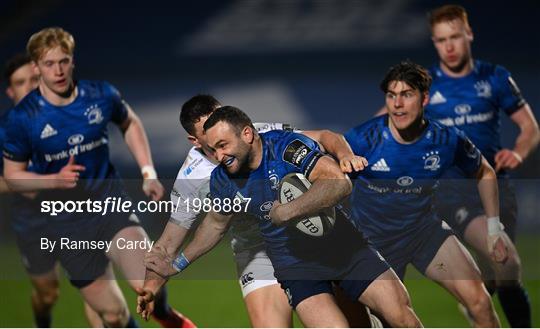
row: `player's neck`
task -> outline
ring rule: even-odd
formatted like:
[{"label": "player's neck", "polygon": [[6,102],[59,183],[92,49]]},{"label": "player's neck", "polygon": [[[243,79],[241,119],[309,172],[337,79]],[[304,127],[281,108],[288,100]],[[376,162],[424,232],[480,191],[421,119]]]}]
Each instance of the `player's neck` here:
[{"label": "player's neck", "polygon": [[471,57],[461,65],[457,67],[452,69],[445,64],[441,60],[439,65],[442,71],[448,76],[454,78],[460,78],[465,76],[472,72],[474,68],[474,61],[472,57]]},{"label": "player's neck", "polygon": [[262,161],[263,149],[261,137],[257,136],[255,138],[250,156],[249,164],[248,165],[250,170],[256,170],[260,165]]},{"label": "player's neck", "polygon": [[389,120],[389,125],[391,133],[394,138],[398,143],[403,144],[411,144],[417,141],[421,137],[423,132],[427,125],[427,123],[421,115],[417,120],[414,121],[411,125],[404,129],[400,130],[395,127],[391,120]]},{"label": "player's neck", "polygon": [[51,104],[57,106],[63,106],[71,104],[76,98],[78,94],[78,90],[76,87],[74,81],[72,83],[65,93],[59,94],[48,88],[45,84],[41,83],[39,85],[39,90],[42,96]]}]

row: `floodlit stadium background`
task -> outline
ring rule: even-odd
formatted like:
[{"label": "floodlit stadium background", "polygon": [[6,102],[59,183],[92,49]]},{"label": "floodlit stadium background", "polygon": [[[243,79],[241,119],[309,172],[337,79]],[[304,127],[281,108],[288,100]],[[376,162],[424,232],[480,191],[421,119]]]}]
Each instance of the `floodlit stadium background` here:
[{"label": "floodlit stadium background", "polygon": [[[94,0],[90,2],[51,0],[38,1],[8,0],[0,2],[0,58],[2,62],[15,53],[23,50],[30,35],[43,27],[60,26],[74,34],[76,41],[76,77],[80,79],[98,79],[112,82],[141,117],[148,133],[157,170],[161,177],[173,179],[190,146],[178,121],[179,108],[187,99],[197,93],[211,93],[224,103],[244,109],[255,121],[287,122],[304,129],[328,128],[341,132],[368,119],[384,103],[378,84],[388,67],[407,57],[427,67],[436,62],[436,54],[430,41],[425,12],[445,2],[412,0],[372,1],[349,0],[309,1],[305,0],[181,1],[174,5],[161,1],[143,2]],[[533,0],[461,2],[468,9],[475,38],[473,45],[473,57],[504,65],[510,71],[536,115],[540,120],[540,46],[537,33],[540,5]],[[170,302],[201,326],[248,326],[248,322],[238,285],[234,278],[234,267],[228,247],[224,244],[192,269],[188,279],[172,281],[169,290]],[[522,254],[526,282],[532,302],[533,325],[540,326],[540,272],[537,255],[540,245],[540,152],[536,152],[514,174],[520,209],[518,246]],[[32,326],[29,296],[30,286],[24,275],[6,216],[6,203],[3,199],[0,226],[1,281],[0,326]],[[416,310],[426,326],[467,326],[452,299],[436,285],[413,275],[407,283]],[[54,326],[85,326],[81,299],[65,279],[54,317]],[[124,178],[139,178],[138,170],[116,130],[112,133],[112,159]],[[511,148],[518,130],[503,114],[503,145]],[[153,238],[157,238],[166,217],[146,216],[143,221]],[[225,272],[223,281],[194,279],[217,268]],[[0,97],[0,109],[6,109],[11,105],[6,97]],[[134,305],[133,292],[124,289],[129,304]],[[19,273],[17,281],[11,273]]]}]

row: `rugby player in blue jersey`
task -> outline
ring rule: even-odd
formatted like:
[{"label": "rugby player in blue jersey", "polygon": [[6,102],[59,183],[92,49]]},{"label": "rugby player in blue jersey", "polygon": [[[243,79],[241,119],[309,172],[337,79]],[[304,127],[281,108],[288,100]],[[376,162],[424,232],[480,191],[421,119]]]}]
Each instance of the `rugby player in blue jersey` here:
[{"label": "rugby player in blue jersey", "polygon": [[[226,105],[214,111],[204,124],[208,144],[221,164],[212,173],[210,180],[210,192],[215,202],[250,200],[244,210],[258,218],[258,225],[266,245],[267,253],[274,268],[276,277],[305,326],[348,327],[348,322],[336,304],[332,291],[332,282],[336,282],[351,300],[361,302],[380,314],[393,326],[422,326],[410,305],[409,298],[404,286],[378,253],[372,249],[362,235],[352,225],[348,218],[349,214],[342,206],[336,212],[336,220],[333,230],[324,237],[312,238],[299,232],[293,225],[298,220],[336,205],[351,192],[351,182],[341,171],[339,165],[331,158],[322,154],[316,142],[303,135],[288,131],[276,130],[261,134],[257,133],[248,117],[239,109]],[[181,271],[190,263],[214,247],[226,231],[233,214],[216,209],[208,213],[196,232],[194,239],[174,261],[176,270]],[[299,198],[284,205],[276,201],[280,181],[287,173],[303,173],[312,183],[311,188]],[[145,301],[139,301],[139,305],[145,313]]]},{"label": "rugby player in blue jersey", "polygon": [[486,211],[497,230],[487,235],[489,255],[498,262],[507,261],[505,242],[498,218],[499,210],[495,172],[471,142],[459,131],[424,118],[424,107],[429,99],[428,95],[431,79],[427,70],[411,62],[403,62],[390,69],[380,86],[385,93],[387,115],[379,116],[349,131],[345,135],[355,154],[362,154],[371,165],[356,176],[351,202],[354,218],[358,227],[370,240],[401,278],[404,277],[406,266],[411,263],[422,273],[445,288],[467,307],[474,320],[474,325],[482,327],[496,327],[500,326],[490,298],[482,281],[480,273],[470,255],[448,228],[435,213],[432,206],[433,193],[443,172],[453,166],[457,166],[470,177],[475,177]]},{"label": "rugby player in blue jersey", "polygon": [[[58,272],[56,268],[57,261],[54,254],[40,248],[40,238],[46,235],[47,222],[43,214],[39,214],[39,206],[33,200],[35,195],[28,193],[24,195],[18,194],[12,195],[11,210],[12,226],[14,230],[24,266],[30,278],[32,285],[31,304],[36,326],[42,328],[51,326],[52,320],[52,309],[59,295]],[[39,76],[32,66],[30,57],[25,53],[21,53],[12,57],[6,62],[4,76],[7,83],[6,94],[15,105],[38,85]],[[101,322],[94,312],[85,304],[86,316],[91,326],[101,326]],[[0,147],[3,147],[5,136],[5,127],[7,116],[7,111],[0,119]],[[3,177],[3,160],[0,164],[0,192],[9,192]]]},{"label": "rugby player in blue jersey", "polygon": [[[172,212],[168,223],[159,239],[145,258],[147,273],[144,287],[146,292],[143,296],[148,300],[165,283],[167,278],[178,273],[171,265],[194,223],[204,217],[204,212],[193,209],[187,210],[184,203],[203,197],[208,193],[211,173],[219,164],[214,157],[214,153],[208,146],[203,126],[208,118],[221,105],[212,95],[196,95],[186,102],[181,108],[180,121],[182,126],[188,134],[188,139],[193,145],[178,173],[171,195],[171,201],[178,207]],[[264,241],[258,229],[258,218],[241,212],[232,221],[230,230],[232,238],[231,244],[237,269],[238,277],[250,321],[253,327],[292,327],[292,310],[274,275],[274,269],[266,253]],[[317,141],[326,152],[335,156],[343,171],[362,170],[366,160],[359,156],[355,156],[343,137],[330,131],[302,131],[301,133]],[[259,133],[275,130],[297,131],[287,124],[277,123],[253,123]],[[357,303],[353,306],[355,315],[364,315],[362,319],[357,319],[359,326],[369,325],[369,320],[362,312],[362,307]],[[339,161],[345,157],[348,161]]]},{"label": "rugby player in blue jersey", "polygon": [[[473,36],[465,8],[455,5],[446,5],[433,10],[429,20],[433,42],[439,58],[439,63],[430,69],[433,79],[429,103],[426,107],[426,115],[446,125],[453,126],[463,131],[480,150],[489,163],[494,167],[497,173],[500,193],[501,220],[510,239],[515,242],[517,215],[517,204],[514,189],[509,179],[508,171],[517,168],[538,145],[540,138],[538,125],[530,107],[523,97],[511,75],[504,67],[479,60],[473,60],[471,47]],[[511,326],[516,327],[531,327],[531,316],[528,296],[521,283],[521,263],[514,246],[509,242],[509,260],[502,265],[490,261],[486,240],[486,231],[490,229],[487,217],[473,183],[463,179],[463,172],[458,168],[454,168],[445,175],[438,193],[436,205],[440,214],[465,242],[476,250],[482,263],[487,263],[483,268],[484,277],[491,293],[497,292],[502,307]],[[515,141],[513,149],[502,148],[500,140],[502,111],[519,127],[520,132]]]},{"label": "rugby player in blue jersey", "polygon": [[[122,130],[127,145],[140,167],[144,178],[143,191],[154,200],[160,199],[164,191],[153,168],[149,147],[142,123],[114,87],[105,82],[97,81],[73,80],[73,56],[75,43],[72,35],[60,28],[46,28],[32,35],[27,45],[27,50],[40,77],[38,88],[29,93],[8,115],[4,148],[4,175],[10,189],[16,192],[40,191],[36,200],[80,201],[85,200],[102,201],[110,197],[128,198],[117,173],[109,160],[107,124],[113,122]],[[142,288],[145,269],[143,263],[146,248],[123,249],[116,241],[149,241],[135,214],[119,212],[110,213],[106,216],[92,212],[61,212],[56,216],[48,216],[48,232],[44,238],[57,243],[56,253],[59,261],[66,271],[73,285],[78,288],[84,299],[99,316],[105,326],[136,326],[116,281],[110,260],[121,269],[133,289]],[[179,327],[192,324],[166,304],[165,294],[160,294],[159,311],[153,314],[162,325]],[[110,242],[110,249],[72,248],[59,244],[64,239],[74,242]],[[31,160],[32,172],[27,168]]]}]

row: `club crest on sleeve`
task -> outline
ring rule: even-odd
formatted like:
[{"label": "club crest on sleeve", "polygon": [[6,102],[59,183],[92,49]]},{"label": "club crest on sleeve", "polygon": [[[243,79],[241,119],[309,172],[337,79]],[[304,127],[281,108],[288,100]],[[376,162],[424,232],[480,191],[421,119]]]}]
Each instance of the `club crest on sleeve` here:
[{"label": "club crest on sleeve", "polygon": [[302,162],[308,155],[312,150],[306,144],[296,138],[295,140],[290,143],[286,148],[283,155],[283,160],[299,168],[300,168]]}]

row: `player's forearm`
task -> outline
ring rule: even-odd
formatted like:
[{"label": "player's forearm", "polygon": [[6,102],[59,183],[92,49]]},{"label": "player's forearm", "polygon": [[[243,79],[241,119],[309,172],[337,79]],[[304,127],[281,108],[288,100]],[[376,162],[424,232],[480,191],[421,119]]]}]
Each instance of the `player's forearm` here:
[{"label": "player's forearm", "polygon": [[522,128],[520,133],[517,138],[515,144],[513,151],[517,153],[521,158],[521,160],[525,160],[533,150],[537,147],[540,142],[540,132],[537,124],[530,124]]},{"label": "player's forearm", "polygon": [[156,245],[161,246],[167,253],[170,257],[174,259],[178,253],[181,246],[184,241],[187,234],[188,230],[169,220],[160,238],[156,241]]},{"label": "player's forearm", "polygon": [[332,155],[339,160],[346,157],[350,157],[355,156],[350,146],[345,139],[343,135],[333,132],[329,130],[322,130],[318,137],[318,141],[328,153]]},{"label": "player's forearm", "polygon": [[314,182],[310,189],[299,198],[291,202],[284,205],[286,213],[284,217],[287,220],[292,220],[301,219],[318,213],[325,209],[333,206],[338,203],[350,194],[352,190],[352,186],[350,180],[346,177],[344,178],[321,178]]},{"label": "player's forearm", "polygon": [[156,273],[147,269],[146,269],[144,285],[142,286],[146,289],[149,289],[155,296],[161,288],[165,285],[168,280],[167,278],[162,277]]},{"label": "player's forearm", "polygon": [[196,231],[193,239],[184,250],[183,253],[190,263],[194,262],[197,259],[208,252],[216,246],[223,237],[227,231],[230,218],[224,220],[211,215],[214,213],[208,213]]},{"label": "player's forearm", "polygon": [[26,171],[6,171],[5,174],[5,182],[11,191],[20,193],[25,192],[30,192],[42,190],[53,189],[57,188],[57,182],[59,178],[56,174],[42,175]]},{"label": "player's forearm", "polygon": [[145,166],[153,166],[150,148],[146,133],[143,125],[140,119],[139,119],[134,113],[130,119],[129,125],[126,129],[124,133],[124,139],[130,151],[131,152],[140,168],[142,168]]},{"label": "player's forearm", "polygon": [[477,175],[478,185],[478,189],[482,202],[487,218],[499,216],[499,203],[498,192],[497,177],[495,172],[485,159],[483,157],[482,161],[482,165]]}]

